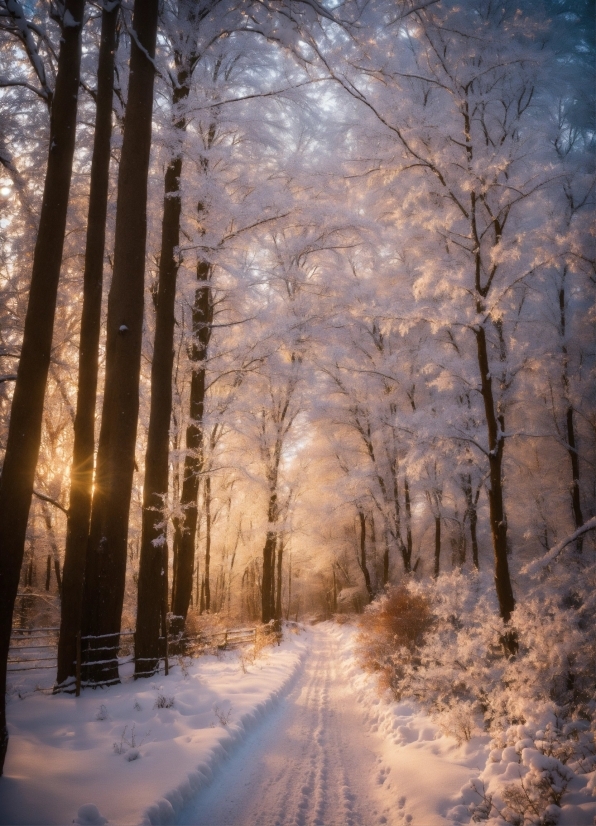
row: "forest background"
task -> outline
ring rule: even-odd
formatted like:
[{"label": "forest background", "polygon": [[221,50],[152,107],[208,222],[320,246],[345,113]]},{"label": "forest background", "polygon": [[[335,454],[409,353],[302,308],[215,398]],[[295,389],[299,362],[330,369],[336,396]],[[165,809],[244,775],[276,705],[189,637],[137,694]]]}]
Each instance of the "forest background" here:
[{"label": "forest background", "polygon": [[[348,2],[329,7],[312,2],[235,2],[31,3],[0,2],[0,181],[1,217],[0,427],[5,455],[0,488],[0,659],[3,684],[12,624],[61,624],[57,685],[73,690],[78,633],[92,639],[84,681],[107,684],[116,680],[120,628],[136,627],[136,676],[153,674],[159,663],[164,627],[181,634],[189,617],[207,613],[240,620],[271,620],[360,609],[391,584],[428,581],[454,571],[481,585],[504,652],[513,657],[524,640],[514,612],[540,583],[581,614],[594,575],[596,482],[594,291],[594,37],[590,2]],[[564,557],[567,579],[555,576],[553,566]],[[1,758],[8,746],[4,713]]]}]

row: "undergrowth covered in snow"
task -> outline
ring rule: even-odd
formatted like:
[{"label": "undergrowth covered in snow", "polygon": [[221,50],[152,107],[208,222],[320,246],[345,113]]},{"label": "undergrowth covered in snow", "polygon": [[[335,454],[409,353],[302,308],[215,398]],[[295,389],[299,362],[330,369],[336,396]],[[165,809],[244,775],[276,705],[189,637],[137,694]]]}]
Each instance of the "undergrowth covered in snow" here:
[{"label": "undergrowth covered in snow", "polygon": [[[455,822],[483,822],[518,826],[593,823],[596,812],[594,800],[596,759],[594,739],[596,728],[594,677],[596,670],[596,628],[593,621],[596,605],[596,566],[586,564],[580,556],[570,552],[563,562],[528,582],[507,630],[498,614],[493,585],[488,578],[453,573],[429,582],[410,581],[380,598],[364,614],[359,645],[362,664],[380,673],[383,685],[390,688],[396,700],[412,698],[433,717],[441,729],[461,743],[484,731],[492,737],[487,766],[462,789],[461,803],[448,813]],[[520,646],[514,656],[508,655],[503,644],[504,634],[514,628]]]}]

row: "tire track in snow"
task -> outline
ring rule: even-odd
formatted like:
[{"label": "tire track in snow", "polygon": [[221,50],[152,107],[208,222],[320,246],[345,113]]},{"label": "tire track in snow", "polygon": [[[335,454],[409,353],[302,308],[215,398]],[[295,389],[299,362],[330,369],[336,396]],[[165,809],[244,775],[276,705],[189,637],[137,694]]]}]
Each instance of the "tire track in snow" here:
[{"label": "tire track in snow", "polygon": [[336,639],[327,627],[315,627],[312,632],[313,645],[302,676],[286,698],[263,725],[249,736],[238,752],[220,768],[220,774],[181,814],[178,823],[190,826],[252,826],[257,823],[275,826],[368,826],[378,822],[379,805],[376,795],[376,745],[368,728],[364,723],[351,688],[338,664]]}]

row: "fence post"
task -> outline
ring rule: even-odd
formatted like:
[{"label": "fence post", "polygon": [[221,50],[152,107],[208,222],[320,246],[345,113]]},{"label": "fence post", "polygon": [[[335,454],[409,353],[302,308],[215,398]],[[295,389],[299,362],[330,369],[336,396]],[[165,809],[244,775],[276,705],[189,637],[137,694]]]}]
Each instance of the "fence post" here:
[{"label": "fence post", "polygon": [[76,697],[80,697],[81,685],[81,633],[82,632],[78,631],[76,637],[76,689],[75,693]]}]

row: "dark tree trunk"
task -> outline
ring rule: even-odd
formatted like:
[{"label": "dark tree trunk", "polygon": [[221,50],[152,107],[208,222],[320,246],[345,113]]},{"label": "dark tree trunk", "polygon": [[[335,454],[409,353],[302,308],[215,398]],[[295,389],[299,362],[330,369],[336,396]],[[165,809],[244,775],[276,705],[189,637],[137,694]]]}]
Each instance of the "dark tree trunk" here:
[{"label": "dark tree trunk", "polygon": [[[563,284],[559,291],[560,331],[562,341],[563,369],[562,379],[564,392],[567,403],[566,418],[567,449],[571,465],[572,479],[570,491],[571,495],[571,502],[574,524],[576,530],[584,524],[584,520],[581,508],[580,493],[580,476],[579,455],[577,450],[573,408],[570,402],[570,395],[568,365],[568,352],[566,340],[566,312],[565,279],[566,271],[563,271]],[[581,552],[582,544],[582,537],[577,542],[577,547]]]},{"label": "dark tree trunk", "polygon": [[501,618],[508,623],[515,606],[509,570],[507,551],[507,528],[504,509],[502,467],[504,439],[504,417],[496,412],[489,365],[486,338],[484,327],[478,326],[475,330],[478,360],[481,379],[481,392],[484,404],[488,435],[490,481],[489,500],[489,511],[492,541],[495,560],[495,582]]},{"label": "dark tree trunk", "polygon": [[205,592],[205,610],[210,612],[211,608],[210,573],[211,539],[211,528],[212,524],[211,511],[211,477],[207,473],[204,483],[204,492],[205,524],[206,528],[205,547],[205,563],[204,570]]},{"label": "dark tree trunk", "polygon": [[50,590],[51,577],[52,559],[52,555],[48,553],[46,563],[46,571],[45,590],[48,591]]},{"label": "dark tree trunk", "polygon": [[174,560],[176,589],[172,596],[172,631],[179,634],[183,631],[189,606],[194,563],[198,510],[197,501],[200,477],[203,464],[203,425],[206,373],[205,367],[211,333],[213,310],[210,282],[211,268],[209,263],[200,261],[197,267],[197,278],[201,285],[196,289],[192,317],[193,340],[190,357],[193,366],[190,393],[190,420],[186,432],[186,450],[180,506],[184,513],[183,518],[175,520],[174,527],[178,553]]},{"label": "dark tree trunk", "polygon": [[126,571],[128,523],[135,461],[135,448],[139,403],[139,382],[143,323],[146,232],[147,179],[150,153],[155,68],[153,61],[156,41],[158,0],[135,0],[133,24],[136,34],[131,40],[130,79],[118,184],[113,278],[108,303],[105,386],[84,589],[83,630],[85,634],[104,638],[90,640],[86,679],[95,684],[111,684],[119,681],[117,660]]},{"label": "dark tree trunk", "polygon": [[44,398],[50,359],[57,294],[64,240],[74,151],[81,54],[81,31],[85,0],[66,0],[65,11],[78,25],[63,26],[55,89],[50,116],[50,140],[46,175],[21,352],[11,411],[11,416],[0,486],[0,692],[0,775],[2,772],[8,744],[5,707],[6,668],[14,608],[24,551],[25,536],[41,437]]},{"label": "dark tree trunk", "polygon": [[275,612],[275,617],[276,621],[280,622],[282,618],[282,568],[284,544],[281,540],[278,545],[277,558],[277,576],[276,589]]},{"label": "dark tree trunk", "polygon": [[[337,580],[336,575],[335,564],[332,569],[333,592],[333,596],[332,607],[334,613],[336,613],[338,605],[337,604]],[[290,609],[288,604],[288,609],[287,616],[289,616],[289,611]]]},{"label": "dark tree trunk", "polygon": [[369,602],[372,602],[374,595],[371,583],[370,575],[367,564],[366,545],[366,518],[364,512],[359,510],[358,512],[360,525],[360,551],[359,564],[363,574]]},{"label": "dark tree trunk", "polygon": [[277,540],[277,534],[273,531],[268,531],[263,553],[262,603],[261,619],[263,623],[267,623],[275,618],[274,596],[275,584],[275,559]]},{"label": "dark tree trunk", "polygon": [[[568,453],[570,460],[572,473],[571,496],[575,528],[576,530],[584,524],[584,520],[581,508],[580,497],[580,478],[579,457],[576,444],[573,407],[569,406],[566,412],[566,425],[567,431]],[[582,539],[578,539],[578,546],[581,547],[580,543]]]},{"label": "dark tree trunk", "polygon": [[472,553],[473,563],[476,570],[479,570],[479,559],[477,533],[477,520],[478,522],[476,506],[474,506],[470,514],[470,530],[472,549]]},{"label": "dark tree trunk", "polygon": [[438,579],[440,572],[441,539],[441,516],[435,516],[435,536],[434,559],[434,577]]},{"label": "dark tree trunk", "polygon": [[389,583],[390,552],[390,550],[388,538],[386,533],[385,535],[385,545],[383,557],[383,577],[382,581],[383,587],[387,586]]},{"label": "dark tree trunk", "polygon": [[[173,611],[174,598],[177,587],[176,576],[177,570],[178,548],[178,536],[175,531],[172,544],[172,581],[170,603],[170,610]],[[197,566],[197,603],[198,599],[198,564]]]},{"label": "dark tree trunk", "polygon": [[62,596],[60,630],[57,660],[57,686],[72,684],[76,671],[77,635],[80,630],[84,571],[92,496],[95,416],[105,240],[105,232],[108,198],[114,78],[114,54],[116,43],[116,29],[120,6],[117,2],[110,12],[103,8],[98,70],[95,130],[91,170],[87,233],[83,285],[83,299],[79,351],[79,364],[69,505],[63,574],[64,582]]},{"label": "dark tree trunk", "polygon": [[463,479],[463,489],[466,500],[466,514],[469,520],[473,563],[476,570],[479,570],[479,560],[477,534],[477,505],[480,491],[479,488],[474,496],[473,493],[471,475],[467,474]]},{"label": "dark tree trunk", "polygon": [[199,612],[201,616],[204,612],[205,610],[204,587],[204,577],[201,582],[200,598],[199,607]]},{"label": "dark tree trunk", "polygon": [[412,554],[413,550],[412,529],[411,504],[409,484],[406,476],[404,479],[404,492],[406,516],[406,539],[407,555],[410,566],[411,564]]},{"label": "dark tree trunk", "polygon": [[[63,591],[58,548],[56,541],[50,512],[47,503],[42,502],[42,510],[48,534],[48,538],[51,550],[50,559],[53,559],[53,565],[56,578],[58,593],[61,599]],[[46,590],[49,590],[49,585],[47,584]],[[50,583],[48,577],[47,583]]]},{"label": "dark tree trunk", "polygon": [[197,554],[195,564],[196,593],[195,600],[195,605],[199,606],[199,600],[200,578],[199,579],[200,571],[199,558]]},{"label": "dark tree trunk", "polygon": [[263,623],[267,623],[274,619],[274,604],[273,599],[274,577],[274,564],[277,536],[276,532],[272,530],[267,531],[265,546],[263,550],[263,566],[261,604],[261,619]]},{"label": "dark tree trunk", "polygon": [[[180,192],[180,178],[182,170],[182,156],[178,155],[171,159],[166,170],[165,177],[161,246],[158,287],[156,302],[156,326],[151,376],[151,402],[145,465],[142,525],[135,646],[135,677],[151,676],[159,669],[161,600],[164,595],[167,603],[167,580],[168,566],[167,521],[164,508],[168,493],[170,425],[172,409],[172,385],[174,353],[175,301],[179,259],[177,251],[179,246],[181,205]],[[187,98],[189,91],[187,70],[179,70],[173,96],[174,108]],[[186,120],[182,117],[173,124],[177,130],[185,131]]]},{"label": "dark tree trunk", "polygon": [[276,487],[277,483],[275,479],[268,505],[268,528],[263,553],[262,589],[261,598],[261,619],[263,623],[267,623],[274,619],[275,612],[274,593],[274,576],[275,556],[277,541],[277,533],[274,527],[277,523],[278,513],[278,507]]},{"label": "dark tree trunk", "polygon": [[391,468],[393,491],[393,501],[395,517],[395,536],[402,557],[405,573],[410,573],[411,569],[411,550],[408,546],[404,544],[402,537],[401,522],[401,512],[399,494],[398,472],[397,461],[391,464]]}]

